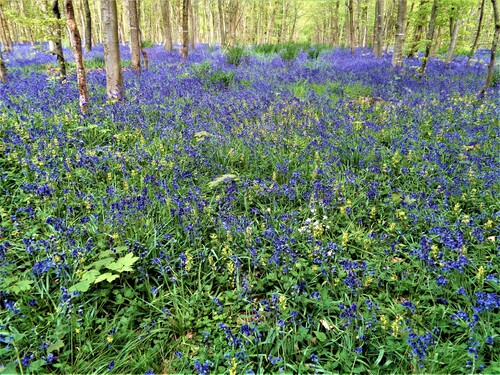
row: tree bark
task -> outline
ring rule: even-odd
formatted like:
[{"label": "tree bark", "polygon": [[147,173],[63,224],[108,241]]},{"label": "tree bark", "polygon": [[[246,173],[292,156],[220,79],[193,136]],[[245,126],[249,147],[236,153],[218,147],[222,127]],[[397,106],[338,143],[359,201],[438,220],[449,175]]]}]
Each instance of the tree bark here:
[{"label": "tree bark", "polygon": [[187,59],[188,53],[189,39],[188,20],[189,0],[183,0],[182,11],[182,44],[181,55],[183,60]]},{"label": "tree bark", "polygon": [[349,2],[348,3],[349,25],[349,28],[348,26],[349,31],[350,47],[351,54],[355,54],[355,45],[354,24],[354,14],[353,1],[355,0],[345,0]]},{"label": "tree bark", "polygon": [[445,61],[446,64],[450,64],[453,59],[454,52],[457,42],[459,29],[462,22],[462,20],[456,20],[453,26],[452,32],[450,40],[450,44],[448,50]]},{"label": "tree bark", "polygon": [[138,4],[136,0],[128,0],[129,10],[129,17],[130,37],[131,57],[131,61],[132,69],[139,74],[141,70],[140,53],[141,55],[140,36],[139,21],[137,9]]},{"label": "tree bark", "polygon": [[493,37],[489,64],[486,78],[485,83],[480,92],[478,96],[483,98],[486,92],[486,91],[491,85],[493,78],[494,68],[495,70],[496,56],[500,34],[500,17],[499,13],[498,4],[495,0],[491,0],[492,5],[493,9],[493,15],[494,19],[495,29]]},{"label": "tree bark", "polygon": [[3,50],[7,52],[12,51],[13,47],[13,43],[11,38],[10,37],[5,19],[3,13],[2,4],[0,1],[0,27],[1,39],[3,42]]},{"label": "tree bark", "polygon": [[376,36],[375,37],[375,46],[374,51],[377,58],[381,58],[383,51],[383,26],[384,22],[383,18],[384,14],[383,7],[383,0],[376,0],[375,17],[375,28],[374,32]]},{"label": "tree bark", "polygon": [[6,83],[7,81],[7,72],[5,64],[3,60],[2,53],[2,46],[0,46],[0,83]]},{"label": "tree bark", "polygon": [[193,9],[193,2],[196,0],[190,0],[189,3],[188,13],[189,15],[189,30],[191,31],[189,34],[189,42],[191,50],[195,50],[195,21]]},{"label": "tree bark", "polygon": [[396,28],[396,34],[394,50],[392,60],[392,67],[401,67],[403,62],[402,60],[403,54],[403,48],[405,39],[406,29],[407,0],[398,0],[398,8]]},{"label": "tree bark", "polygon": [[435,29],[435,24],[439,3],[438,5],[438,0],[434,0],[433,5],[431,12],[431,14],[428,31],[426,45],[425,56],[424,56],[421,68],[421,73],[424,74],[431,51],[432,46],[434,37]]},{"label": "tree bark", "polygon": [[59,63],[60,67],[60,78],[63,82],[66,78],[66,65],[62,45],[62,33],[61,26],[59,22],[61,18],[61,12],[60,14],[59,4],[58,0],[53,0],[52,7],[52,11],[54,15],[57,20],[56,31],[56,37],[54,42],[55,46],[54,54],[55,54]]},{"label": "tree bark", "polygon": [[89,0],[83,0],[84,11],[84,15],[85,37],[85,48],[87,51],[91,51],[92,47],[92,21],[90,8],[89,4]]},{"label": "tree bark", "polygon": [[218,4],[219,17],[220,37],[221,46],[223,46],[226,44],[225,37],[225,33],[224,14],[223,10],[222,1],[220,0],[218,0],[217,4]]},{"label": "tree bark", "polygon": [[169,0],[162,0],[161,6],[161,10],[163,22],[164,38],[164,46],[165,50],[170,52],[173,48],[172,37],[171,23],[170,16],[170,7]]},{"label": "tree bark", "polygon": [[85,70],[83,61],[82,44],[80,35],[75,20],[74,9],[72,0],[64,0],[68,27],[70,31],[70,38],[76,63],[78,88],[79,92],[79,106],[82,113],[86,112],[88,108],[88,95]]},{"label": "tree bark", "polygon": [[471,51],[470,51],[466,65],[467,67],[470,66],[471,61],[476,51],[481,31],[482,23],[484,15],[485,0],[481,0],[480,10],[479,11],[479,15],[478,26],[474,41],[471,47]]},{"label": "tree bark", "polygon": [[108,99],[121,99],[123,94],[123,83],[118,34],[118,24],[116,0],[101,0],[101,9],[104,38],[104,57],[106,73],[106,83]]}]

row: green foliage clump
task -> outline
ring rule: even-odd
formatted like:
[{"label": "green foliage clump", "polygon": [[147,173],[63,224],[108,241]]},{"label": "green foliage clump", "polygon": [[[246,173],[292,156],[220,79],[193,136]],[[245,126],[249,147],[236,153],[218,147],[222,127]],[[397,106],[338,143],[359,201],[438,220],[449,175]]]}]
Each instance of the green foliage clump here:
[{"label": "green foliage clump", "polygon": [[239,66],[242,62],[245,56],[245,48],[241,46],[234,46],[229,48],[228,48],[226,52],[226,62],[230,64],[235,66]]},{"label": "green foliage clump", "polygon": [[280,51],[280,55],[282,59],[289,62],[293,62],[298,56],[301,50],[301,49],[300,45],[293,43],[288,43],[284,45],[282,50]]},{"label": "green foliage clump", "polygon": [[143,48],[150,48],[155,46],[155,43],[151,41],[142,41],[141,46]]},{"label": "green foliage clump", "polygon": [[232,85],[234,81],[235,74],[233,70],[229,70],[225,71],[219,68],[213,69],[212,65],[209,61],[205,61],[200,64],[194,64],[193,67],[194,75],[202,80],[205,89],[210,89],[224,87],[228,87]]}]

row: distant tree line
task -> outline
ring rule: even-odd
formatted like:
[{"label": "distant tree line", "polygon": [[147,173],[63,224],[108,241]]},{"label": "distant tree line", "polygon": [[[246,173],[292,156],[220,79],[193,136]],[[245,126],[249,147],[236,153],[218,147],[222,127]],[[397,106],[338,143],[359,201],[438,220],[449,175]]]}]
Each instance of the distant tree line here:
[{"label": "distant tree line", "polygon": [[6,71],[1,52],[9,52],[15,43],[51,41],[53,52],[60,64],[61,79],[65,80],[65,66],[62,45],[69,40],[77,65],[78,78],[81,86],[81,107],[86,108],[85,75],[81,49],[91,50],[93,45],[103,43],[108,84],[108,97],[117,99],[121,97],[122,88],[119,43],[130,45],[133,70],[141,72],[141,54],[143,67],[147,67],[148,61],[144,45],[148,43],[162,44],[167,51],[172,51],[177,44],[184,60],[198,43],[218,44],[229,47],[239,44],[285,43],[291,41],[304,41],[348,48],[354,53],[357,47],[372,47],[377,58],[391,50],[393,67],[402,66],[404,56],[413,57],[420,51],[424,53],[421,70],[424,74],[429,58],[439,52],[446,53],[446,63],[450,64],[457,49],[468,54],[470,60],[477,48],[488,47],[491,51],[491,61],[484,90],[491,84],[500,30],[497,0],[18,0],[14,1],[0,0],[0,81],[6,80]]}]

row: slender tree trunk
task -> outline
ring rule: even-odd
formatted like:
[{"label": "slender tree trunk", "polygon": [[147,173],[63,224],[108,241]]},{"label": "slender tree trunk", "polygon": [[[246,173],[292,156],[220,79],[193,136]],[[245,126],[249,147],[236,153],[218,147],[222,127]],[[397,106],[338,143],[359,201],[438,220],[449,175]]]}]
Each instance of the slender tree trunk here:
[{"label": "slender tree trunk", "polygon": [[413,58],[417,55],[419,43],[423,34],[424,30],[424,24],[422,19],[424,18],[424,9],[425,5],[429,0],[420,0],[420,3],[418,11],[417,24],[415,27],[414,36],[407,58]]},{"label": "slender tree trunk", "polygon": [[383,7],[383,0],[376,0],[375,17],[376,22],[376,26],[374,32],[376,36],[375,39],[375,49],[374,47],[376,57],[379,58],[382,56],[383,50],[383,26],[384,22],[383,18],[384,14]]},{"label": "slender tree trunk", "polygon": [[2,46],[0,46],[0,83],[6,83],[7,81],[7,72],[5,64],[3,60],[2,53]]},{"label": "slender tree trunk", "polygon": [[293,15],[292,28],[290,32],[290,36],[289,40],[291,41],[294,40],[295,30],[295,28],[297,24],[297,17],[299,13],[297,6],[295,6],[293,10]]},{"label": "slender tree trunk", "polygon": [[355,46],[356,40],[355,42],[354,27],[354,11],[353,4],[354,0],[345,0],[348,1],[349,24],[349,30],[350,48],[351,54],[355,54]]},{"label": "slender tree trunk", "polygon": [[230,30],[229,41],[229,46],[234,46],[236,38],[236,32],[238,21],[238,9],[239,5],[237,0],[232,0],[230,3],[230,8],[229,12],[230,16],[229,25]]},{"label": "slender tree trunk", "polygon": [[403,63],[402,59],[403,55],[403,48],[405,39],[406,29],[407,0],[398,0],[398,8],[396,28],[396,34],[394,50],[392,60],[392,67],[401,67]]},{"label": "slender tree trunk", "polygon": [[129,17],[130,37],[131,57],[131,61],[132,69],[138,73],[140,73],[141,69],[140,56],[141,52],[140,39],[140,34],[139,21],[137,9],[138,4],[136,0],[128,0],[129,10]]},{"label": "slender tree trunk", "polygon": [[182,13],[182,44],[181,55],[183,60],[187,59],[188,53],[189,39],[188,20],[189,0],[183,0]]},{"label": "slender tree trunk", "polygon": [[60,66],[60,76],[62,82],[66,79],[66,65],[62,47],[62,33],[61,26],[59,22],[61,18],[61,12],[60,14],[59,4],[58,0],[53,0],[52,7],[52,11],[54,15],[58,22],[56,26],[56,37],[54,42],[55,46],[55,50],[54,52],[56,56]]},{"label": "slender tree trunk", "polygon": [[[339,42],[339,8],[340,0],[336,0],[334,4],[333,3],[332,16],[332,23],[331,21],[332,27],[332,46],[338,46]],[[294,23],[294,27],[295,25],[297,14],[297,8],[296,10]]]},{"label": "slender tree trunk", "polygon": [[83,0],[84,12],[85,35],[85,49],[89,52],[92,48],[92,21],[90,8],[89,4],[89,0]]},{"label": "slender tree trunk", "polygon": [[362,13],[362,31],[361,44],[363,48],[365,48],[367,44],[368,24],[368,4],[363,0]]},{"label": "slender tree trunk", "polygon": [[188,8],[189,14],[189,30],[191,31],[189,34],[189,42],[191,50],[195,50],[195,22],[193,6],[193,2],[197,0],[190,0],[189,3],[189,10]]},{"label": "slender tree trunk", "polygon": [[116,0],[101,0],[101,6],[102,20],[104,35],[104,56],[106,72],[106,82],[108,99],[121,99],[123,94],[123,83],[118,34],[118,22]]},{"label": "slender tree trunk", "polygon": [[80,35],[75,20],[74,9],[72,0],[64,0],[68,27],[70,31],[70,38],[76,63],[79,95],[79,106],[82,113],[86,112],[88,108],[88,95],[85,70],[83,61],[82,44]]},{"label": "slender tree trunk", "polygon": [[2,4],[0,1],[0,28],[1,38],[3,42],[3,50],[7,52],[12,51],[13,47],[13,43],[8,31],[8,27],[5,19],[3,13]]},{"label": "slender tree trunk", "polygon": [[166,51],[172,51],[173,47],[172,38],[172,34],[170,16],[170,7],[169,0],[162,0],[161,6],[161,10],[163,22],[164,36],[164,47]]},{"label": "slender tree trunk", "polygon": [[479,13],[479,17],[477,31],[475,36],[474,41],[471,47],[471,50],[469,54],[466,66],[470,66],[471,61],[476,51],[481,31],[482,23],[484,15],[485,0],[481,0],[481,3]]},{"label": "slender tree trunk", "polygon": [[439,3],[438,5],[438,0],[434,0],[430,19],[426,45],[425,55],[422,64],[421,69],[421,73],[424,74],[431,51],[432,46],[434,38],[435,28],[435,24]]},{"label": "slender tree trunk", "polygon": [[451,36],[450,40],[450,44],[448,50],[445,61],[446,64],[450,64],[453,59],[454,52],[457,42],[459,30],[462,20],[456,20],[453,27]]},{"label": "slender tree trunk", "polygon": [[225,35],[225,34],[224,13],[222,4],[222,0],[217,0],[218,9],[219,13],[219,18],[220,36],[220,40],[221,46],[224,46],[226,44]]},{"label": "slender tree trunk", "polygon": [[489,64],[486,78],[485,83],[480,92],[478,96],[483,98],[486,92],[486,91],[491,85],[493,78],[494,68],[495,70],[496,56],[500,35],[500,17],[499,13],[498,4],[495,0],[491,0],[492,5],[493,9],[493,15],[494,19],[495,29],[493,37]]}]

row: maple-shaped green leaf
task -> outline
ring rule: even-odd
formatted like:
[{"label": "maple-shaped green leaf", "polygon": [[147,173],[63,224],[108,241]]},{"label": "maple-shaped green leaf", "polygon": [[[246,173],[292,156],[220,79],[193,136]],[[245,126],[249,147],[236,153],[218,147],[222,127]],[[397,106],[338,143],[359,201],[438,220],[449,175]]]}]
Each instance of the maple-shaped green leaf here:
[{"label": "maple-shaped green leaf", "polygon": [[119,275],[107,272],[100,275],[95,279],[94,283],[96,284],[105,280],[109,282],[111,282],[115,279],[119,277]]},{"label": "maple-shaped green leaf", "polygon": [[108,265],[114,261],[114,258],[112,257],[108,257],[94,262],[88,266],[87,265],[87,269],[94,268],[95,270],[99,270],[103,267],[107,266]]},{"label": "maple-shaped green leaf", "polygon": [[24,291],[31,289],[31,284],[34,282],[30,280],[20,280],[15,283],[11,285],[10,284],[8,288],[5,288],[10,292],[17,294]]},{"label": "maple-shaped green leaf", "polygon": [[82,274],[82,281],[87,281],[90,283],[92,283],[96,278],[96,277],[100,275],[100,273],[98,270],[92,269],[87,271]]},{"label": "maple-shaped green leaf", "polygon": [[49,346],[47,349],[47,354],[51,353],[52,352],[57,351],[65,346],[63,340],[59,339],[54,343],[50,345]]},{"label": "maple-shaped green leaf", "polygon": [[106,268],[118,272],[133,271],[132,265],[139,259],[139,257],[135,257],[134,258],[133,253],[129,253],[122,257],[121,257],[116,261],[107,265]]},{"label": "maple-shaped green leaf", "polygon": [[90,281],[86,280],[84,280],[72,286],[67,290],[70,292],[87,292],[90,287]]}]

